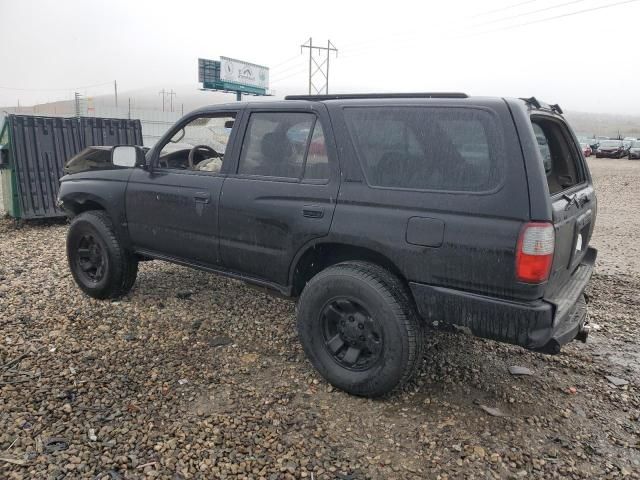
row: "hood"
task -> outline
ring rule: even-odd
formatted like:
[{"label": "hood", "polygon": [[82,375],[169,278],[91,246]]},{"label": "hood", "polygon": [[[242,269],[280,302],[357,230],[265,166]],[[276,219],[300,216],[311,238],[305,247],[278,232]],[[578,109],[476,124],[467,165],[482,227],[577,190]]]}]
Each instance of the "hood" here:
[{"label": "hood", "polygon": [[112,146],[92,146],[85,149],[67,161],[64,168],[64,174],[72,174],[92,170],[97,170],[112,169],[113,165],[111,161],[111,156]]}]

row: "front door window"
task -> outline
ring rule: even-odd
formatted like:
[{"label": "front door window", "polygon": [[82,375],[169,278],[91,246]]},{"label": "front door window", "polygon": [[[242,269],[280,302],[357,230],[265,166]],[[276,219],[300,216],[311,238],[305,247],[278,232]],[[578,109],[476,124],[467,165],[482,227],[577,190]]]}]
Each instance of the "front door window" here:
[{"label": "front door window", "polygon": [[158,166],[162,168],[219,173],[231,134],[234,123],[235,114],[227,114],[222,115],[198,117],[190,121],[176,132],[167,143],[163,146],[158,159]]}]

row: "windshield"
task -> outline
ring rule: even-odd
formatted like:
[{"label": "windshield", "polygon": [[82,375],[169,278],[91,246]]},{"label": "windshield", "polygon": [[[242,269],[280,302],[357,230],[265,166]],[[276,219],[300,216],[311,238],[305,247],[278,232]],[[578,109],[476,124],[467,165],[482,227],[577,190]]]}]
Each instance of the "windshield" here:
[{"label": "windshield", "polygon": [[610,141],[602,141],[600,145],[600,147],[618,147],[622,145],[622,142],[620,141],[612,141],[608,140]]}]

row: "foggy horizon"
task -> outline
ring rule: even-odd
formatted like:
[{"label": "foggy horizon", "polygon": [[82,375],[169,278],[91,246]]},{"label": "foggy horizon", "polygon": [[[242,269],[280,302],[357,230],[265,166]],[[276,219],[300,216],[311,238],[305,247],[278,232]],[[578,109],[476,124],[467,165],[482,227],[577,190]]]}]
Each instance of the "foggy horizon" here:
[{"label": "foggy horizon", "polygon": [[[7,107],[24,106],[72,99],[74,90],[90,98],[113,94],[114,79],[122,99],[130,94],[149,95],[162,88],[186,91],[192,85],[197,96],[197,59],[225,55],[270,67],[270,86],[277,98],[290,93],[307,93],[308,54],[299,47],[312,35],[316,44],[325,44],[328,38],[340,51],[331,58],[330,93],[363,92],[461,91],[470,95],[519,97],[532,95],[570,111],[632,115],[640,113],[640,96],[635,92],[640,66],[634,59],[632,45],[636,44],[635,31],[640,7],[636,1],[618,2],[598,0],[559,3],[551,1],[519,2],[492,1],[479,4],[454,0],[445,5],[399,5],[395,10],[365,9],[358,5],[329,2],[328,7],[309,16],[298,10],[292,2],[281,2],[278,8],[265,9],[262,3],[247,2],[245,14],[235,21],[231,10],[204,2],[186,0],[179,9],[164,8],[156,2],[114,2],[98,4],[75,1],[61,3],[28,1],[5,3],[0,10],[6,26],[0,31],[3,74],[0,83],[0,105]],[[610,38],[620,47],[612,52]],[[24,35],[25,25],[36,34]],[[608,74],[611,65],[621,66]],[[39,16],[30,15],[37,8]]]}]

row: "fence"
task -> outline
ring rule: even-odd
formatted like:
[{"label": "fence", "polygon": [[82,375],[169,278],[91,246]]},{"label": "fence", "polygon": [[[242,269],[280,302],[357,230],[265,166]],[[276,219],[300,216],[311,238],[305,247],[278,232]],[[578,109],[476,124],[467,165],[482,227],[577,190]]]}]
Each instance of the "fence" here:
[{"label": "fence", "polygon": [[[140,119],[142,128],[143,144],[147,146],[151,146],[182,116],[181,112],[165,112],[157,110],[122,107],[107,107],[100,105],[93,106],[84,100],[80,106],[80,113],[82,117],[95,117],[129,119]],[[68,106],[59,104],[54,106],[50,105],[37,107],[7,108],[3,109],[3,113],[10,113],[47,116],[62,117],[72,117],[76,115],[75,109],[72,102],[67,102]],[[4,121],[0,114],[0,130]]]}]

